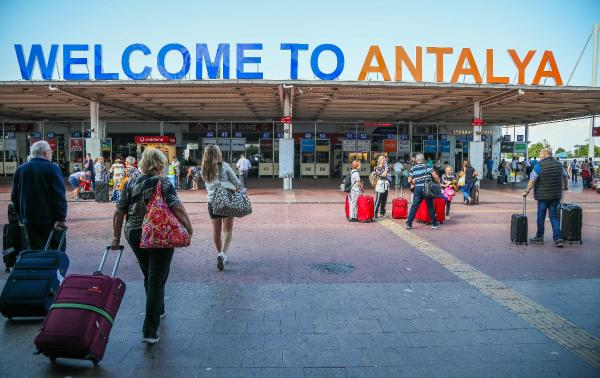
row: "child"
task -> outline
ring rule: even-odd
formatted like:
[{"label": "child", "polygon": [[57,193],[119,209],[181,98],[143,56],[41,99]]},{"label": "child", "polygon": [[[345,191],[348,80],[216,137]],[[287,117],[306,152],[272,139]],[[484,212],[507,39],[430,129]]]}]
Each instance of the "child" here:
[{"label": "child", "polygon": [[445,167],[445,172],[442,176],[441,180],[440,185],[443,191],[442,197],[446,200],[446,219],[450,219],[449,213],[451,204],[457,188],[457,176],[453,172],[453,168],[449,165]]}]

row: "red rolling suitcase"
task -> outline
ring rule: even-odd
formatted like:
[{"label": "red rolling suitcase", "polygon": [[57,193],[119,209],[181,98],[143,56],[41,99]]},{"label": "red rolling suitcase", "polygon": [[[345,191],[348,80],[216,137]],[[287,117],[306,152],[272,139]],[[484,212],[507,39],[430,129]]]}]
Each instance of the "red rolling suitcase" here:
[{"label": "red rolling suitcase", "polygon": [[374,213],[374,197],[366,195],[360,195],[357,200],[358,210],[358,218],[357,218],[359,222],[373,222],[375,214]]},{"label": "red rolling suitcase", "polygon": [[393,199],[392,204],[392,219],[406,219],[408,215],[408,202],[402,195],[402,187],[401,189],[401,193],[399,198],[397,194],[397,188],[396,191],[396,198]]},{"label": "red rolling suitcase", "polygon": [[51,307],[39,333],[34,341],[39,353],[46,355],[53,362],[58,358],[89,359],[96,365],[103,357],[108,342],[111,329],[125,292],[126,286],[122,280],[114,277],[123,252],[124,246],[120,247],[111,276],[105,275],[101,272],[110,250],[108,245],[101,260],[99,270],[91,275],[84,275],[72,274],[67,276],[60,287],[55,302]]},{"label": "red rolling suitcase", "polygon": [[[445,200],[442,198],[434,198],[434,207],[436,215],[436,219],[438,223],[443,223],[445,219]],[[428,211],[427,205],[425,200],[423,200],[420,205],[417,211],[415,218],[416,220],[427,224],[432,223]]]}]

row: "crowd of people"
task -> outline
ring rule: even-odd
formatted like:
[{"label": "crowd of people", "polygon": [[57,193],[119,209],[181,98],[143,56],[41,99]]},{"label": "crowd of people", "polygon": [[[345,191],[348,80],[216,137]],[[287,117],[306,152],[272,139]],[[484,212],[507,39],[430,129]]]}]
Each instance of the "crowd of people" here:
[{"label": "crowd of people", "polygon": [[[478,172],[473,168],[468,160],[464,160],[462,170],[456,175],[451,165],[446,165],[443,170],[434,168],[431,161],[426,161],[422,154],[416,154],[410,163],[395,162],[393,166],[388,164],[387,156],[383,155],[379,156],[375,166],[369,177],[369,181],[374,188],[375,196],[374,213],[375,217],[385,217],[389,191],[393,184],[396,189],[400,187],[409,187],[412,194],[412,205],[406,223],[406,228],[411,229],[417,211],[422,201],[425,201],[432,220],[433,229],[440,227],[436,220],[433,202],[433,198],[424,194],[424,187],[429,180],[440,187],[439,197],[445,201],[445,215],[449,219],[451,204],[456,193],[459,189],[463,196],[463,204],[468,205],[475,204],[471,195],[478,179]],[[364,184],[360,176],[361,162],[355,159],[351,165],[348,200],[349,206],[349,221],[354,222],[358,221],[358,199],[365,191]]]}]

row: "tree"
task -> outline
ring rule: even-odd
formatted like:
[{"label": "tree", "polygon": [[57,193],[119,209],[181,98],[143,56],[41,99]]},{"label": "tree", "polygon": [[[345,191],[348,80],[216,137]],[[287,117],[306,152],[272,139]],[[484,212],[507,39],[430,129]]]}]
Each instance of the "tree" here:
[{"label": "tree", "polygon": [[555,152],[556,153],[564,153],[567,151],[564,148],[560,147],[559,146]]},{"label": "tree", "polygon": [[528,156],[531,158],[535,157],[539,157],[540,153],[540,151],[544,148],[551,148],[551,146],[548,141],[545,139],[540,142],[535,143],[531,145],[530,146],[528,150]]},{"label": "tree", "polygon": [[[573,157],[577,157],[586,158],[588,157],[589,146],[587,144],[585,145],[580,145],[580,147],[579,148],[574,150],[573,153]],[[600,156],[600,147],[595,147],[594,150],[594,156],[596,157]]]}]

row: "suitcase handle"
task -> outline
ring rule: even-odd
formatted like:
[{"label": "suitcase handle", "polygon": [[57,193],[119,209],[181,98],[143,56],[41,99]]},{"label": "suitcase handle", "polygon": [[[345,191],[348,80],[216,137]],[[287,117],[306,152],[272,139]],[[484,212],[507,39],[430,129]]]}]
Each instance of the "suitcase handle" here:
[{"label": "suitcase handle", "polygon": [[526,215],[526,198],[527,198],[524,194],[523,199],[523,215]]},{"label": "suitcase handle", "polygon": [[[120,245],[118,254],[110,277],[114,278],[123,253],[125,247],[122,245]],[[104,266],[109,252],[111,247],[107,245],[101,260],[98,270],[98,272],[102,272]]]},{"label": "suitcase handle", "polygon": [[[50,245],[52,240],[54,236],[54,232],[60,230],[61,230],[61,229],[53,228],[49,236],[45,246],[44,249],[46,251],[50,249]],[[66,237],[66,229],[62,229],[62,235],[61,236],[57,250],[62,251],[62,248],[64,244]]]}]

